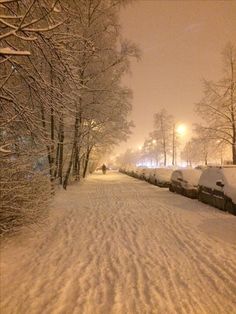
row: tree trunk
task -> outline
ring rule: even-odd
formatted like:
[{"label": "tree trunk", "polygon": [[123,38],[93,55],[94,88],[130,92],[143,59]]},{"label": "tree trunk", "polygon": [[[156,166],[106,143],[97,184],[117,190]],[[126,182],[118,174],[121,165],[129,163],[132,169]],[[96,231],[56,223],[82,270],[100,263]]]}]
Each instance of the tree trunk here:
[{"label": "tree trunk", "polygon": [[236,140],[235,138],[234,144],[232,146],[232,153],[233,165],[236,165]]},{"label": "tree trunk", "polygon": [[164,137],[163,139],[163,148],[164,162],[164,166],[166,166],[167,160],[166,144]]},{"label": "tree trunk", "polygon": [[54,184],[55,179],[54,175],[55,171],[55,135],[54,137],[55,131],[55,121],[53,103],[53,71],[51,66],[50,76],[51,78],[50,86],[51,88],[51,97],[50,116],[50,136],[51,140],[50,151],[50,169],[51,167],[50,174],[50,178],[51,182],[52,192],[54,195]]},{"label": "tree trunk", "polygon": [[63,167],[64,149],[64,126],[63,117],[61,117],[59,123],[59,149],[58,166],[58,176],[60,181],[59,181],[62,186],[63,180]]},{"label": "tree trunk", "polygon": [[233,57],[233,53],[231,49],[231,58],[230,62],[231,74],[231,78],[230,97],[231,109],[232,127],[232,150],[232,160],[234,165],[236,165],[236,122],[235,101],[235,84],[236,86],[234,74],[235,74],[234,65],[235,67],[235,61]]},{"label": "tree trunk", "polygon": [[165,150],[164,152],[164,166],[166,166],[167,162],[167,158]]},{"label": "tree trunk", "polygon": [[86,176],[88,166],[89,160],[91,149],[92,148],[87,148],[87,151],[85,159],[85,165],[83,171],[83,178],[87,177]]},{"label": "tree trunk", "polygon": [[167,161],[167,157],[166,148],[165,141],[164,144],[163,148],[164,160],[164,166],[166,166]]},{"label": "tree trunk", "polygon": [[175,124],[173,125],[173,129],[172,144],[172,164],[174,167],[175,163],[176,147],[175,138],[176,137],[175,132]]},{"label": "tree trunk", "polygon": [[232,160],[234,165],[236,165],[236,119],[234,110],[233,99],[233,95],[231,96],[232,98],[231,103],[232,101],[231,110],[232,126]]},{"label": "tree trunk", "polygon": [[[52,191],[51,191],[53,195],[54,193],[54,188],[52,180],[53,175],[52,170],[52,162],[51,149],[50,145],[46,144],[47,154],[48,161],[49,167],[49,171],[50,179],[52,184],[51,187]],[[48,137],[48,134],[46,126],[45,113],[43,105],[41,103],[41,116],[43,128],[44,128],[46,137]]]},{"label": "tree trunk", "polygon": [[77,105],[76,106],[76,115],[74,131],[74,151],[73,170],[73,176],[75,176],[75,180],[78,180],[78,172],[79,154],[79,148],[80,134],[79,129],[82,121],[81,120],[81,112],[80,108],[82,107],[82,99],[83,98],[79,97],[79,101]]},{"label": "tree trunk", "polygon": [[[78,103],[76,103],[75,124],[74,122],[74,136],[72,149],[70,161],[67,169],[65,178],[63,184],[63,188],[66,189],[71,171],[72,167],[74,163],[75,158],[75,154],[77,154],[78,150],[77,151],[78,146],[78,142],[79,126],[79,118]],[[79,103],[81,100],[80,98]]]},{"label": "tree trunk", "polygon": [[205,158],[205,166],[209,165],[208,164],[208,155],[206,153],[204,160]]},{"label": "tree trunk", "polygon": [[71,156],[70,160],[66,173],[63,184],[63,188],[66,190],[68,183],[69,178],[72,166],[74,154],[74,148],[72,148]]},{"label": "tree trunk", "polygon": [[75,175],[75,179],[76,181],[80,181],[80,172],[81,166],[80,151],[80,147],[78,147],[78,154],[77,158],[78,156],[77,161],[77,168],[76,166],[77,171]]},{"label": "tree trunk", "polygon": [[59,159],[60,145],[61,144],[57,143],[56,156],[55,165],[54,174],[54,178],[57,178],[58,172]]},{"label": "tree trunk", "polygon": [[76,181],[78,180],[77,176],[78,172],[78,167],[79,153],[78,144],[77,142],[75,149],[73,164],[73,176],[74,176]]}]

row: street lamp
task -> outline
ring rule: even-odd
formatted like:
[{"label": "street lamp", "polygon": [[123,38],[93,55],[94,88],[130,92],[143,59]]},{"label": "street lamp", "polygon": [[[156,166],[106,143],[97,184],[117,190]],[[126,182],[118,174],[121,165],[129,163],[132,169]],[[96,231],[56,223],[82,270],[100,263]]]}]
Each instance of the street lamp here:
[{"label": "street lamp", "polygon": [[184,136],[186,134],[187,128],[185,124],[179,124],[176,129],[177,134],[181,136]]}]

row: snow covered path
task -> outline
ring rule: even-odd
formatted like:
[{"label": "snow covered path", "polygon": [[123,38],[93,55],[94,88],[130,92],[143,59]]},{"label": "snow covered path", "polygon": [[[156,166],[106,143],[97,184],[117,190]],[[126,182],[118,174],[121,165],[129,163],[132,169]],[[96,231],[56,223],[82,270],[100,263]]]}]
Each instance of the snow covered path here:
[{"label": "snow covered path", "polygon": [[236,217],[184,197],[172,194],[168,191],[117,173],[110,173],[105,176],[98,174],[92,176],[82,183],[69,188],[67,192],[61,191],[56,198],[48,223],[44,226],[10,239],[2,244],[1,267],[1,314],[46,314],[109,313],[131,314],[159,313],[163,314],[174,313],[236,314]]}]

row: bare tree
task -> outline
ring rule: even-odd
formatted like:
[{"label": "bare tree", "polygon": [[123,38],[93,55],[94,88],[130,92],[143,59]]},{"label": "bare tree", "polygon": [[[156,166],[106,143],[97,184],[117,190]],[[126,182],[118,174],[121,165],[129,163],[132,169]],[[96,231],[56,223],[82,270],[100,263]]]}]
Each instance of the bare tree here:
[{"label": "bare tree", "polygon": [[226,149],[224,141],[219,140],[212,138],[208,133],[212,131],[208,131],[203,127],[198,124],[195,128],[195,136],[188,142],[186,144],[181,154],[181,158],[186,161],[188,166],[192,166],[194,164],[201,164],[206,166],[211,163],[216,164],[217,163],[223,164],[223,159],[227,155],[223,153]]},{"label": "bare tree", "polygon": [[234,45],[228,43],[223,53],[225,67],[224,76],[219,82],[214,82],[204,81],[204,96],[201,101],[197,105],[197,111],[206,123],[204,127],[210,137],[227,143],[231,146],[233,164],[236,164],[236,87],[236,49]]},{"label": "bare tree", "polygon": [[167,164],[167,160],[168,154],[171,150],[172,147],[173,151],[173,155],[174,157],[175,141],[175,134],[173,131],[173,124],[174,126],[173,117],[169,115],[165,109],[162,109],[162,110],[154,115],[154,130],[153,135],[156,141],[160,144],[162,152],[164,166],[168,165]]}]

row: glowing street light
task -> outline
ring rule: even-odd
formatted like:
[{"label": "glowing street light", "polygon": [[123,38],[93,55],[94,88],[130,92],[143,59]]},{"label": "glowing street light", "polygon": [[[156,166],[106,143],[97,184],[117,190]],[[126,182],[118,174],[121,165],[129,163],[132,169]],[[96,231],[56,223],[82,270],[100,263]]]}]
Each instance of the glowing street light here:
[{"label": "glowing street light", "polygon": [[187,128],[185,124],[181,124],[177,126],[176,131],[178,135],[183,136],[186,134]]}]

